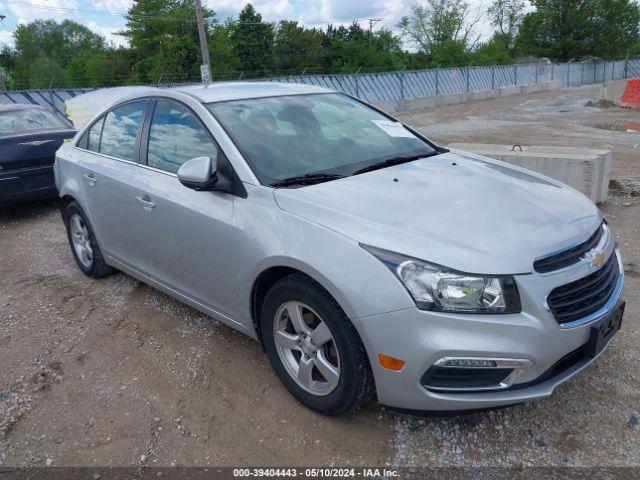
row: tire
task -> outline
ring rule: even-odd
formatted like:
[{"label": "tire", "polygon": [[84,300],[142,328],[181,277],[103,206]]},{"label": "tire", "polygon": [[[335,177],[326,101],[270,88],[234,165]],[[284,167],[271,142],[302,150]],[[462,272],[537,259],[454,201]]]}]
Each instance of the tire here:
[{"label": "tire", "polygon": [[[301,274],[292,274],[280,280],[268,291],[261,309],[261,333],[266,353],[277,375],[289,392],[304,405],[321,414],[332,416],[356,410],[372,397],[375,390],[373,375],[365,348],[355,328],[335,300],[316,282]],[[301,317],[310,334],[301,333],[293,327],[292,314],[300,307]],[[299,368],[302,363],[308,365],[313,364],[309,375],[309,367]],[[295,365],[297,360],[298,364],[297,376]],[[332,340],[326,341],[328,335]]]},{"label": "tire", "polygon": [[[114,273],[115,270],[105,262],[91,226],[84,212],[78,203],[74,201],[63,207],[63,217],[71,250],[77,265],[84,274],[92,278],[102,278],[110,274]],[[83,231],[82,238],[79,237],[78,229]],[[82,243],[84,250],[80,247],[78,247],[78,243]],[[86,253],[90,251],[90,255]]]}]

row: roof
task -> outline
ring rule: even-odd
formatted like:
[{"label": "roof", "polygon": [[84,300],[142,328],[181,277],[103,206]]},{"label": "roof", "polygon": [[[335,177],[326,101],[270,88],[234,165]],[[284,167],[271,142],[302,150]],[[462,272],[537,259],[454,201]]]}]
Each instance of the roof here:
[{"label": "roof", "polygon": [[233,100],[303,94],[324,93],[332,92],[332,90],[312,85],[278,82],[218,82],[214,83],[172,88],[174,90],[189,94],[204,103]]},{"label": "roof", "polygon": [[66,113],[76,128],[81,128],[98,114],[118,101],[123,101],[145,96],[160,95],[164,92],[176,92],[189,95],[198,101],[203,103],[289,95],[324,93],[332,92],[332,90],[312,85],[278,82],[241,82],[221,82],[164,88],[145,86],[129,86],[100,89],[79,95],[65,101]]},{"label": "roof", "polygon": [[45,108],[40,105],[32,104],[0,104],[0,112],[9,111],[15,111],[31,109],[43,109]]}]

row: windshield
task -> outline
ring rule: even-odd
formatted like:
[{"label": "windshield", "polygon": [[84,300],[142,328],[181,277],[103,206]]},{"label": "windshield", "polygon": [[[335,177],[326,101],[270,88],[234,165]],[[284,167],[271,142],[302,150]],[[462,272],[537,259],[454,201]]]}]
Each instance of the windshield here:
[{"label": "windshield", "polygon": [[311,94],[231,101],[208,104],[209,108],[240,150],[259,180],[264,184],[270,185],[282,180],[297,176],[322,173],[333,174],[337,176],[351,175],[362,169],[391,158],[434,155],[435,151],[433,147],[413,134],[403,126],[361,103],[347,96],[339,94]]},{"label": "windshield", "polygon": [[64,128],[64,124],[52,114],[44,110],[36,109],[21,109],[9,111],[0,111],[0,134],[17,133],[27,131]]}]

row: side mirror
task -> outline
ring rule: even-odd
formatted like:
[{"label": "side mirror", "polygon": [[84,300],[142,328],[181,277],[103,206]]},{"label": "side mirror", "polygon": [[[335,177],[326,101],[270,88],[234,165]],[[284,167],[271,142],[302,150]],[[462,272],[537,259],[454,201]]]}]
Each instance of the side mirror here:
[{"label": "side mirror", "polygon": [[213,190],[215,185],[219,178],[213,168],[213,160],[209,157],[197,157],[189,160],[180,167],[177,173],[179,181],[185,186],[192,189],[200,191],[207,190]]}]

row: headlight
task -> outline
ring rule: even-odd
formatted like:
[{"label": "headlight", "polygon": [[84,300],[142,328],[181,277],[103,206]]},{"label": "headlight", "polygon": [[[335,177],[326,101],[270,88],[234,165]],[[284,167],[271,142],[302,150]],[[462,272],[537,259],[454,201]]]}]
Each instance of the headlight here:
[{"label": "headlight", "polygon": [[430,310],[460,313],[517,313],[521,311],[521,306],[518,292],[513,277],[508,275],[490,276],[481,276],[453,271],[441,266],[366,245],[360,245],[384,263],[399,279],[413,298],[418,308],[425,310]]}]

